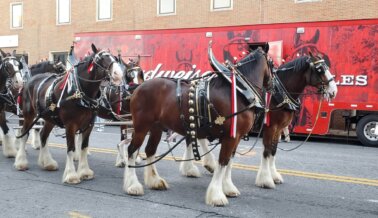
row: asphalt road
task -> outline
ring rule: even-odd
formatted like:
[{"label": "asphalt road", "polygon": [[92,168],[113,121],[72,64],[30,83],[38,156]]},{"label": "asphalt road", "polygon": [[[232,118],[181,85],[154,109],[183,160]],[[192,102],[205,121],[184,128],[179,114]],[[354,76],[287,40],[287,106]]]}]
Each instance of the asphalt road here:
[{"label": "asphalt road", "polygon": [[[378,217],[378,148],[361,146],[356,144],[334,143],[330,140],[321,142],[311,141],[294,151],[290,152],[278,151],[277,167],[286,181],[272,190],[256,187],[254,183],[262,149],[260,140],[253,151],[243,156],[237,155],[234,161],[233,180],[241,193],[238,198],[229,198],[229,205],[222,207],[213,207],[206,205],[204,200],[207,187],[211,179],[211,174],[198,164],[202,174],[202,178],[188,178],[181,176],[178,169],[179,165],[171,155],[157,163],[158,173],[169,182],[170,188],[166,191],[156,191],[145,188],[145,194],[139,197],[129,196],[122,191],[123,177],[123,169],[114,167],[116,146],[119,136],[117,127],[106,127],[104,132],[93,132],[90,140],[91,152],[89,159],[90,168],[95,171],[95,178],[90,181],[84,181],[77,185],[66,185],[61,182],[66,159],[65,140],[59,137],[50,136],[50,151],[60,167],[58,171],[50,172],[41,170],[37,164],[38,151],[28,147],[29,170],[24,172],[17,171],[13,166],[14,159],[10,159],[0,156],[0,217],[161,217]],[[248,150],[256,139],[252,138],[247,142],[243,141],[239,146],[239,152]],[[292,148],[301,142],[296,140],[289,143],[279,143],[281,148]],[[175,158],[182,156],[184,144],[172,153]],[[161,141],[158,154],[166,151],[169,147]],[[136,169],[139,179],[143,184],[143,169]],[[220,149],[216,147],[215,154]]]}]

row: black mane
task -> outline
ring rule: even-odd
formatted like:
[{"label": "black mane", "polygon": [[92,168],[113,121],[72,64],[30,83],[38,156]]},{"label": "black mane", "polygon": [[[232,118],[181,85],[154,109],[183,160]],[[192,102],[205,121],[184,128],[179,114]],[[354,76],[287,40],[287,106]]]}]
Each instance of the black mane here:
[{"label": "black mane", "polygon": [[309,67],[308,58],[307,56],[303,56],[284,64],[278,67],[277,72],[282,72],[288,70],[292,70],[294,74],[295,73],[298,72],[302,72],[306,70]]}]

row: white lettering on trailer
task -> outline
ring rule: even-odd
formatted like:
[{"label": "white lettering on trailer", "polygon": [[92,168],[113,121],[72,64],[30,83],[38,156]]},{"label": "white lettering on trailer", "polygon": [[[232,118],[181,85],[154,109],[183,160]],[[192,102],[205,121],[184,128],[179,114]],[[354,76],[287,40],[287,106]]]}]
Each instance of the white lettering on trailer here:
[{"label": "white lettering on trailer", "polygon": [[367,86],[368,82],[368,76],[366,75],[356,75],[358,76],[352,75],[340,75],[340,78],[336,80],[336,84],[342,86],[354,86],[352,85],[359,86]]},{"label": "white lettering on trailer", "polygon": [[373,105],[366,105],[366,108],[373,108]]},{"label": "white lettering on trailer", "polygon": [[[189,79],[194,78],[202,76],[201,75],[201,70],[196,70],[194,73],[193,70],[187,71],[181,70],[177,72],[174,70],[160,70],[163,64],[159,63],[155,68],[154,70],[149,70],[144,73],[145,75],[145,79],[148,80],[153,78],[162,77],[176,78]],[[205,71],[202,75],[203,76],[212,72],[213,71]]]},{"label": "white lettering on trailer", "polygon": [[357,104],[351,104],[351,107],[357,107]]},{"label": "white lettering on trailer", "polygon": [[334,103],[328,103],[329,106],[334,106]]}]

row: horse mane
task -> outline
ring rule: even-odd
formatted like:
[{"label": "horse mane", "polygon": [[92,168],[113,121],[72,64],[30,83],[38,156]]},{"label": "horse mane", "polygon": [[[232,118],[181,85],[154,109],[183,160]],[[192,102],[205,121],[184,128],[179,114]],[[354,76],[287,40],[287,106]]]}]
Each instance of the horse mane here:
[{"label": "horse mane", "polygon": [[265,52],[259,49],[257,49],[247,55],[242,59],[238,62],[237,61],[237,66],[236,68],[243,74],[244,74],[250,71],[251,65],[255,64],[254,63],[254,60],[258,59],[260,56],[265,55]]},{"label": "horse mane", "polygon": [[33,70],[31,69],[43,68],[50,65],[50,62],[48,61],[45,61],[38,63],[31,66],[30,69]]},{"label": "horse mane", "polygon": [[293,71],[293,73],[301,72],[305,70],[309,67],[308,58],[307,56],[303,56],[296,59],[286,63],[278,67],[277,72],[281,72],[289,70],[289,69]]}]

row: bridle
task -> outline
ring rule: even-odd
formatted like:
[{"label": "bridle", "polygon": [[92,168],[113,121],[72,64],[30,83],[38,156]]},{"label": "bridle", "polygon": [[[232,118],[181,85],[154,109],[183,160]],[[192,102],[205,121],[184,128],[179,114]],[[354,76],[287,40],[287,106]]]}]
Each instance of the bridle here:
[{"label": "bridle", "polygon": [[[7,86],[8,88],[11,84],[15,88],[13,78],[18,74],[20,74],[21,79],[22,78],[21,69],[23,67],[21,63],[14,57],[12,56],[8,56],[10,57],[5,57],[0,65],[0,71],[4,71],[3,70],[7,73]],[[11,73],[6,65],[9,62],[14,68],[14,65],[18,66],[18,70],[14,70],[15,72],[13,75],[12,72]],[[14,61],[14,63],[11,63],[10,62],[10,61]]]},{"label": "bridle", "polygon": [[[78,75],[76,75],[79,79],[84,81],[86,82],[90,82],[94,83],[96,82],[100,82],[104,80],[110,80],[111,77],[110,72],[110,68],[112,67],[113,63],[115,63],[117,62],[115,58],[109,53],[105,51],[101,51],[97,53],[96,53],[94,57],[92,59],[92,63],[97,69],[98,67],[100,71],[105,72],[105,76],[104,77],[100,79],[96,79],[97,75],[96,73],[95,75],[95,79],[87,79],[82,77]],[[108,66],[104,66],[99,63],[102,58],[103,60],[104,56],[108,56],[109,57],[111,61],[109,65]],[[95,70],[95,68],[89,72],[89,73]],[[80,62],[78,65],[81,64]]]},{"label": "bridle", "polygon": [[[324,79],[320,76],[323,74],[325,74],[325,72],[329,70],[329,68],[326,64],[324,59],[322,59],[315,61],[311,61],[311,58],[310,58],[306,61],[309,63],[311,72],[309,84],[310,84],[316,87],[319,87],[319,91],[320,93],[324,93],[326,92],[326,88],[332,80],[333,82],[335,78],[331,77],[331,78],[327,80],[322,80]],[[316,76],[316,81],[313,81],[313,77],[314,73]]]}]

